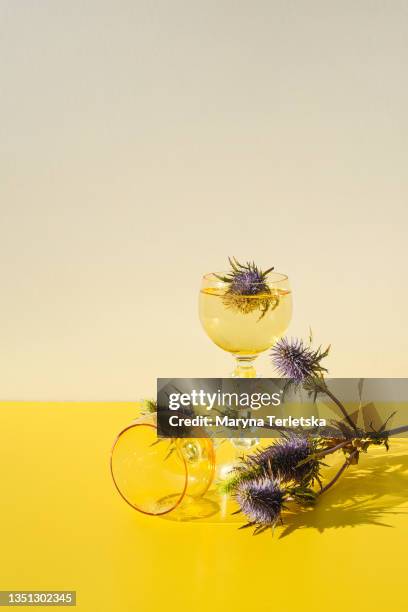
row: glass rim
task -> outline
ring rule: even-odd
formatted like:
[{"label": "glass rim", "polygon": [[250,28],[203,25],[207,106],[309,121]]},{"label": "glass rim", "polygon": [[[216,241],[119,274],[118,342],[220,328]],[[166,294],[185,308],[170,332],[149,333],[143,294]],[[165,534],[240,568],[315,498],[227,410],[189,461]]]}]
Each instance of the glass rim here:
[{"label": "glass rim", "polygon": [[[114,460],[114,456],[116,448],[120,440],[131,430],[137,427],[148,427],[154,429],[157,433],[157,424],[150,422],[149,416],[144,416],[131,423],[120,431],[116,437],[111,449],[110,456],[110,471],[112,479],[116,489],[123,500],[133,509],[143,514],[151,516],[163,516],[175,510],[181,503],[188,493],[190,482],[190,475],[187,460],[181,452],[177,454],[182,463],[184,471],[184,478],[183,489],[174,494],[175,499],[172,505],[167,509],[160,511],[152,512],[142,508],[137,503],[130,500],[122,490],[115,475]],[[208,460],[209,464],[209,474],[205,488],[201,492],[200,496],[205,495],[214,480],[216,461],[215,451],[212,439],[207,437],[194,439],[202,445],[205,444],[210,451]],[[176,438],[173,440],[183,440],[188,438]]]},{"label": "glass rim", "polygon": [[[288,275],[279,272],[271,271],[268,275],[264,282],[252,283],[255,285],[261,285],[265,283],[267,285],[271,285],[278,284],[283,282],[288,281]],[[216,282],[222,285],[229,284],[217,277],[229,275],[230,271],[221,271],[219,272],[210,272],[203,275],[202,280]],[[275,279],[272,277],[275,276]]]},{"label": "glass rim", "polygon": [[136,427],[149,427],[155,429],[157,432],[157,427],[155,424],[146,422],[133,422],[122,430],[117,436],[111,449],[110,460],[110,465],[111,477],[118,492],[122,498],[129,506],[143,514],[151,516],[161,516],[169,513],[179,506],[186,494],[188,483],[188,471],[186,459],[181,455],[180,457],[182,461],[184,469],[184,482],[183,489],[180,493],[179,496],[171,507],[163,511],[155,512],[150,512],[143,509],[134,503],[131,502],[122,491],[115,477],[115,470],[113,464],[113,459],[117,444],[122,437],[124,435],[130,430]]}]

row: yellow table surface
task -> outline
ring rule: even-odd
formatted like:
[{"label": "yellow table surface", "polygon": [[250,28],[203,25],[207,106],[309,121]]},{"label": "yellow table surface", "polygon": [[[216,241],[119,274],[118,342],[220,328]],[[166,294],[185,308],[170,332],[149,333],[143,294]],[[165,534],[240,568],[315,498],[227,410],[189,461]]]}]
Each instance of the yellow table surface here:
[{"label": "yellow table surface", "polygon": [[254,537],[249,530],[238,531],[235,523],[179,522],[144,516],[132,510],[118,495],[112,483],[109,468],[110,449],[116,434],[138,414],[134,403],[4,403],[0,405],[0,473],[1,477],[0,590],[77,590],[78,610],[89,612],[220,610],[292,610],[335,611],[340,610],[401,611],[406,605],[406,555],[408,539],[408,439],[393,440],[390,453],[379,447],[362,458],[359,466],[350,469],[338,484],[321,499],[317,508],[290,521],[285,527]]}]

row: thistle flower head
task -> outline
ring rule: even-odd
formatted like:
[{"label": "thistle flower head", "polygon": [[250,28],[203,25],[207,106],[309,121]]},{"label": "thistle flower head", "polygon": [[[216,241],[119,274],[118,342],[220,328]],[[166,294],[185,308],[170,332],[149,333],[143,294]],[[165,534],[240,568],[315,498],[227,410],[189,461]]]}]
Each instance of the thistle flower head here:
[{"label": "thistle flower head", "polygon": [[242,484],[262,478],[269,478],[287,484],[291,483],[295,486],[309,487],[316,481],[320,483],[320,475],[321,461],[314,455],[320,451],[319,439],[296,435],[278,440],[273,444],[241,459],[241,462],[236,465],[229,476],[219,484],[220,493],[227,494],[234,493]]},{"label": "thistle flower head", "polygon": [[265,290],[267,286],[263,275],[253,262],[248,264],[232,274],[232,277],[229,290],[233,293],[239,295],[255,295],[260,293]]},{"label": "thistle flower head", "polygon": [[249,520],[248,526],[252,525],[256,525],[264,527],[274,526],[280,518],[286,496],[284,491],[280,487],[277,481],[266,478],[241,483],[235,493],[235,497],[240,506],[242,512],[246,515]]},{"label": "thistle flower head", "polygon": [[298,339],[289,340],[286,338],[281,338],[272,349],[271,354],[272,360],[276,370],[284,377],[289,379],[296,384],[300,384],[309,378],[320,377],[327,371],[321,364],[321,360],[327,356],[330,347],[323,351],[319,348],[315,350],[310,347],[305,345],[302,340]]},{"label": "thistle flower head", "polygon": [[272,267],[263,273],[253,262],[248,262],[244,264],[239,263],[236,258],[229,258],[229,262],[231,266],[231,271],[225,276],[216,276],[221,280],[229,285],[228,291],[233,294],[242,296],[255,295],[270,291],[266,282],[267,275],[275,268]]},{"label": "thistle flower head", "polygon": [[313,458],[313,454],[317,452],[317,440],[304,436],[292,435],[289,437],[277,440],[274,444],[247,457],[247,462],[251,465],[260,469],[265,473],[273,476],[274,478],[287,483],[291,481],[300,484],[307,485],[319,478],[320,464],[318,460]]},{"label": "thistle flower head", "polygon": [[244,264],[239,263],[236,258],[228,258],[232,270],[225,276],[214,275],[220,280],[227,284],[227,289],[223,297],[224,304],[227,308],[231,308],[242,314],[247,314],[257,310],[261,312],[260,319],[264,316],[269,309],[275,309],[279,303],[279,297],[277,292],[272,292],[267,282],[267,276],[274,268],[272,267],[264,272],[257,267],[254,262],[248,262]]}]

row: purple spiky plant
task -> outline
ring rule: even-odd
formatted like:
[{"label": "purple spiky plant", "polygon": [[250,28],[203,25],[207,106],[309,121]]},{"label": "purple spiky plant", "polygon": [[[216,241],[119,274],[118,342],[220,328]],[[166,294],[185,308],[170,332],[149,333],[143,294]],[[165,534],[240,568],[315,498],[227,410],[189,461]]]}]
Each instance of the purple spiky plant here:
[{"label": "purple spiky plant", "polygon": [[266,478],[241,483],[235,493],[235,497],[240,506],[241,511],[245,514],[249,521],[246,526],[257,526],[258,530],[261,528],[272,527],[276,525],[280,518],[286,496],[284,492],[277,481]]},{"label": "purple spiky plant", "polygon": [[243,314],[247,314],[256,310],[261,310],[261,319],[270,308],[275,309],[279,302],[278,296],[272,293],[267,282],[267,275],[275,269],[272,267],[263,272],[254,262],[248,262],[244,264],[239,263],[237,258],[228,258],[232,270],[224,276],[214,275],[220,280],[227,284],[228,288],[224,295],[224,303],[226,307],[234,309]]},{"label": "purple spiky plant", "polygon": [[323,351],[319,348],[314,350],[309,346],[305,345],[303,341],[299,339],[288,339],[284,337],[277,342],[272,349],[271,353],[272,361],[276,371],[282,376],[291,380],[294,384],[299,385],[308,379],[315,377],[322,377],[323,373],[328,371],[320,364],[321,360],[327,356],[330,347]]}]

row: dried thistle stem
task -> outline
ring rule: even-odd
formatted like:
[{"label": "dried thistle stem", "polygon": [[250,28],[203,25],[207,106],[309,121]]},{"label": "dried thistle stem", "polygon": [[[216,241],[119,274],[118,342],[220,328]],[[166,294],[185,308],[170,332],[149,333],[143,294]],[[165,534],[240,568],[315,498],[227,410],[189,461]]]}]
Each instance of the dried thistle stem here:
[{"label": "dried thistle stem", "polygon": [[336,397],[327,387],[325,384],[321,386],[317,384],[320,390],[324,393],[338,406],[347,422],[352,428],[356,432],[358,432],[356,425],[351,418],[343,404]]},{"label": "dried thistle stem", "polygon": [[319,491],[318,495],[322,495],[325,492],[335,484],[342,474],[351,463],[351,460],[357,455],[358,451],[357,449],[351,453],[349,457],[344,463],[338,471],[332,480]]}]

